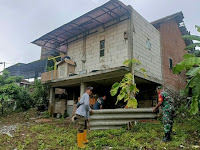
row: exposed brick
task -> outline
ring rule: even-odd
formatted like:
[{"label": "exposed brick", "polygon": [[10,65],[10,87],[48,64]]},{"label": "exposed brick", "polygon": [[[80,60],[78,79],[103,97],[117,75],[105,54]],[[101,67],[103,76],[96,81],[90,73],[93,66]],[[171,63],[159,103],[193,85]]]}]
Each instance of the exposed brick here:
[{"label": "exposed brick", "polygon": [[175,66],[175,65],[183,60],[183,55],[187,53],[186,50],[184,50],[186,46],[184,41],[181,36],[182,36],[180,30],[176,21],[174,20],[170,20],[160,25],[160,27],[158,30],[160,31],[161,41],[162,50],[163,76],[164,84],[170,88],[174,89],[175,90],[179,90],[185,87],[186,83],[186,79],[184,73],[179,74],[181,75],[176,75],[171,72],[173,71],[169,69],[169,57],[171,58],[173,62],[173,66]]}]

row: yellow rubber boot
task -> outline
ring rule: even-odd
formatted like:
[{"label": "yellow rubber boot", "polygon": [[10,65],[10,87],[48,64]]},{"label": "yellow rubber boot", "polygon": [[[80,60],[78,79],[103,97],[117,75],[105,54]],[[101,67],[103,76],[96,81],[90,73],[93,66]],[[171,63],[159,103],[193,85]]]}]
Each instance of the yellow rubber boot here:
[{"label": "yellow rubber boot", "polygon": [[89,142],[87,139],[87,129],[85,129],[83,133],[84,134],[83,138],[84,137],[83,143],[86,144],[90,143]]},{"label": "yellow rubber boot", "polygon": [[77,139],[78,147],[81,148],[85,148],[86,147],[83,143],[84,137],[84,133],[77,133]]}]

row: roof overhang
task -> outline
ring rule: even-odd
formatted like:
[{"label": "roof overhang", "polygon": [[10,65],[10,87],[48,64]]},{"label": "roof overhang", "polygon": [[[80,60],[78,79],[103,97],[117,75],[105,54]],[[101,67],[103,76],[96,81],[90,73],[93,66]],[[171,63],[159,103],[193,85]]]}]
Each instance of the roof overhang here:
[{"label": "roof overhang", "polygon": [[173,19],[175,19],[178,24],[184,21],[183,20],[184,17],[182,12],[178,12],[176,13],[165,17],[152,22],[150,23],[154,26],[157,27],[161,24]]},{"label": "roof overhang", "polygon": [[117,0],[110,0],[110,1],[99,7],[91,11],[64,25],[48,33],[32,42],[32,43],[50,50],[54,49],[53,50],[65,52],[67,48],[63,47],[70,42],[70,39],[79,39],[82,33],[82,37],[96,32],[98,31],[90,31],[100,26],[104,26],[107,23],[111,21],[116,20],[120,22],[120,18],[123,16],[127,16],[129,19],[129,15],[128,6]]},{"label": "roof overhang", "polygon": [[[178,12],[176,13],[175,13],[171,15],[165,17],[152,22],[150,23],[156,28],[160,28],[160,25],[172,20],[175,20],[179,27],[180,31],[183,37],[185,35],[190,35],[190,32],[188,32],[183,20],[184,18],[184,16],[182,12]],[[193,43],[192,40],[184,40],[184,41],[186,45],[187,46]]]}]

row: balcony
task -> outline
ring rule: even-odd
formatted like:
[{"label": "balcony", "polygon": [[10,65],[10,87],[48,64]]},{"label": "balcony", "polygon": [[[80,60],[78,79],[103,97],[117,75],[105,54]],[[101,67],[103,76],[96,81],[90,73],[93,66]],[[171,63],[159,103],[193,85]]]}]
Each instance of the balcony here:
[{"label": "balcony", "polygon": [[53,71],[46,72],[41,74],[41,82],[44,82],[58,79],[57,73],[58,75],[57,70],[51,70]]},{"label": "balcony", "polygon": [[60,61],[55,64],[54,69],[54,70],[48,72],[42,73],[41,78],[41,82],[43,82],[43,83],[48,81],[52,81],[58,79],[66,77],[68,77],[69,74],[75,73],[75,62],[69,59],[65,59],[62,61]]}]

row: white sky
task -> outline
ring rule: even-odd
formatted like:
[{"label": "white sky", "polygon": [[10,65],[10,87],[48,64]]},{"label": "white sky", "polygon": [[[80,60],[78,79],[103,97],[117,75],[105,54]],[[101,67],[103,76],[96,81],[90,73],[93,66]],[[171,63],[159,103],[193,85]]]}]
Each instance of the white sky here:
[{"label": "white sky", "polygon": [[[58,27],[70,21],[95,8],[103,4],[109,0],[0,0],[0,62],[6,62],[6,67],[14,64],[19,62],[23,63],[27,63],[36,60],[40,59],[40,47],[30,43],[36,39]],[[185,17],[184,21],[185,21],[186,26],[191,33],[192,34],[198,34],[193,26],[200,25],[200,0],[133,0],[120,0],[127,5],[130,5],[137,11],[145,18],[150,22],[161,18],[177,12],[182,11]],[[3,65],[0,64],[0,70],[3,70]]]}]

